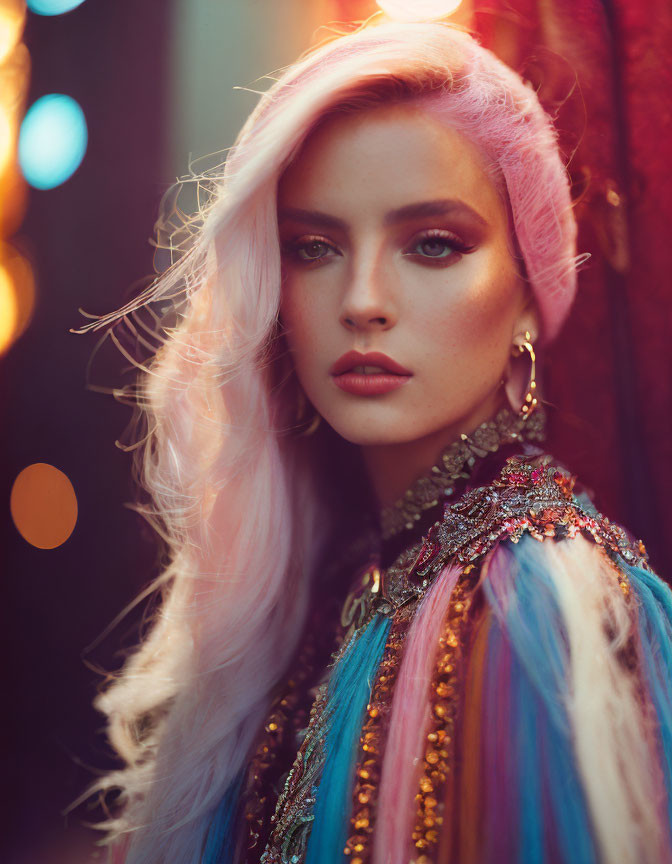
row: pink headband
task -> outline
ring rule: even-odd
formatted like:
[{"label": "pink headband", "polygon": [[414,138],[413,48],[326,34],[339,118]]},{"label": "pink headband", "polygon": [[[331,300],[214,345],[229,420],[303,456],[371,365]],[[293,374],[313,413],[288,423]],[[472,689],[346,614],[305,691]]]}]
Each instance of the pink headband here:
[{"label": "pink headband", "polygon": [[576,225],[571,202],[569,179],[558,150],[556,132],[549,117],[542,108],[533,90],[489,51],[471,39],[469,56],[449,90],[430,91],[422,100],[436,114],[467,135],[500,170],[508,192],[517,240],[524,259],[527,273],[540,312],[542,329],[541,342],[546,344],[556,337],[569,313],[577,289]]}]

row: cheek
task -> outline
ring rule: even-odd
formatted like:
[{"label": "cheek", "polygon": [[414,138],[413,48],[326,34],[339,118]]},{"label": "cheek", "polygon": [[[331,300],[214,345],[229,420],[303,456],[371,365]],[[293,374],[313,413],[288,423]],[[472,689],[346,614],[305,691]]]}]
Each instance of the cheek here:
[{"label": "cheek", "polygon": [[280,317],[285,329],[287,342],[292,353],[297,367],[310,363],[315,352],[320,343],[320,334],[324,331],[323,315],[316,297],[312,297],[297,286],[287,281],[283,286],[283,291],[280,306]]},{"label": "cheek", "polygon": [[480,266],[485,262],[476,262],[464,271],[459,285],[452,285],[450,290],[436,296],[432,309],[423,310],[420,328],[425,334],[429,345],[467,381],[473,380],[492,370],[499,374],[502,362],[506,357],[511,340],[518,290],[518,276],[510,262],[498,260],[486,267]]}]

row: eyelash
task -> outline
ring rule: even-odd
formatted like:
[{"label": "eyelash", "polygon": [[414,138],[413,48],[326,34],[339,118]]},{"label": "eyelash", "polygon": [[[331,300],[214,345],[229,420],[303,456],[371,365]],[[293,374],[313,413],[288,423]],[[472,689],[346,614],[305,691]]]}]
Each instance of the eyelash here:
[{"label": "eyelash", "polygon": [[[432,262],[437,261],[444,262],[454,258],[456,254],[461,255],[472,251],[475,246],[469,246],[452,233],[444,229],[429,229],[413,238],[412,242],[407,249],[413,249],[430,240],[443,240],[452,250],[452,254],[443,256],[429,256],[407,250],[402,254],[420,259],[424,262]],[[307,265],[326,260],[329,256],[325,255],[315,258],[300,258],[300,251],[311,245],[321,245],[337,251],[336,247],[324,238],[316,235],[308,235],[283,245],[283,252],[291,257],[301,265]]]},{"label": "eyelash", "polygon": [[420,258],[424,261],[446,261],[453,258],[456,254],[460,256],[473,250],[474,246],[470,246],[465,243],[457,236],[451,232],[444,229],[429,229],[414,238],[409,248],[415,248],[430,240],[440,240],[445,241],[447,247],[451,248],[453,254],[442,256],[427,256],[412,252],[405,252],[405,254]]}]

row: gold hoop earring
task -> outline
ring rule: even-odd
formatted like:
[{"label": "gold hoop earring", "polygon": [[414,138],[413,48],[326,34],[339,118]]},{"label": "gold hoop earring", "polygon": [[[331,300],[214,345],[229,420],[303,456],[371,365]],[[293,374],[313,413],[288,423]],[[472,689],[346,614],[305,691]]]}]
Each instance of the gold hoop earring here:
[{"label": "gold hoop earring", "polygon": [[522,343],[514,343],[517,348],[520,356],[527,350],[530,355],[531,363],[531,369],[529,385],[519,412],[525,422],[533,412],[538,403],[536,396],[536,356],[533,345],[531,341],[531,335],[529,331],[525,331],[524,337]]},{"label": "gold hoop earring", "polygon": [[[321,415],[316,411],[308,424],[305,428],[294,432],[296,437],[307,437],[315,433],[321,421]],[[304,392],[299,387],[298,407],[296,413],[295,430],[299,428],[304,421],[304,418],[307,402]]]},{"label": "gold hoop earring", "polygon": [[316,411],[313,418],[307,428],[301,432],[297,433],[297,437],[307,437],[311,435],[316,431],[320,424],[322,418],[320,414]]}]

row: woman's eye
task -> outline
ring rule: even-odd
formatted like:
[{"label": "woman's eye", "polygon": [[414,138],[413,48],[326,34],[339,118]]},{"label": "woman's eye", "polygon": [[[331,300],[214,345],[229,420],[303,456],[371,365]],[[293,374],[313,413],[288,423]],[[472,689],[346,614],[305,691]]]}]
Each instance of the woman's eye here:
[{"label": "woman's eye", "polygon": [[308,263],[322,260],[326,258],[331,257],[330,252],[335,253],[334,247],[325,241],[316,238],[314,239],[301,240],[292,242],[286,245],[284,251],[292,257],[299,261]]},{"label": "woman's eye", "polygon": [[324,243],[316,241],[310,243],[304,244],[298,247],[296,251],[299,258],[306,260],[317,260],[325,256],[328,252],[329,247]]},{"label": "woman's eye", "polygon": [[445,239],[430,238],[421,241],[415,245],[416,250],[420,249],[420,253],[429,257],[438,258],[446,257],[453,252],[452,246]]},{"label": "woman's eye", "polygon": [[455,237],[443,234],[430,234],[419,237],[415,240],[405,254],[416,255],[423,258],[436,260],[447,259],[469,250],[464,244]]}]

